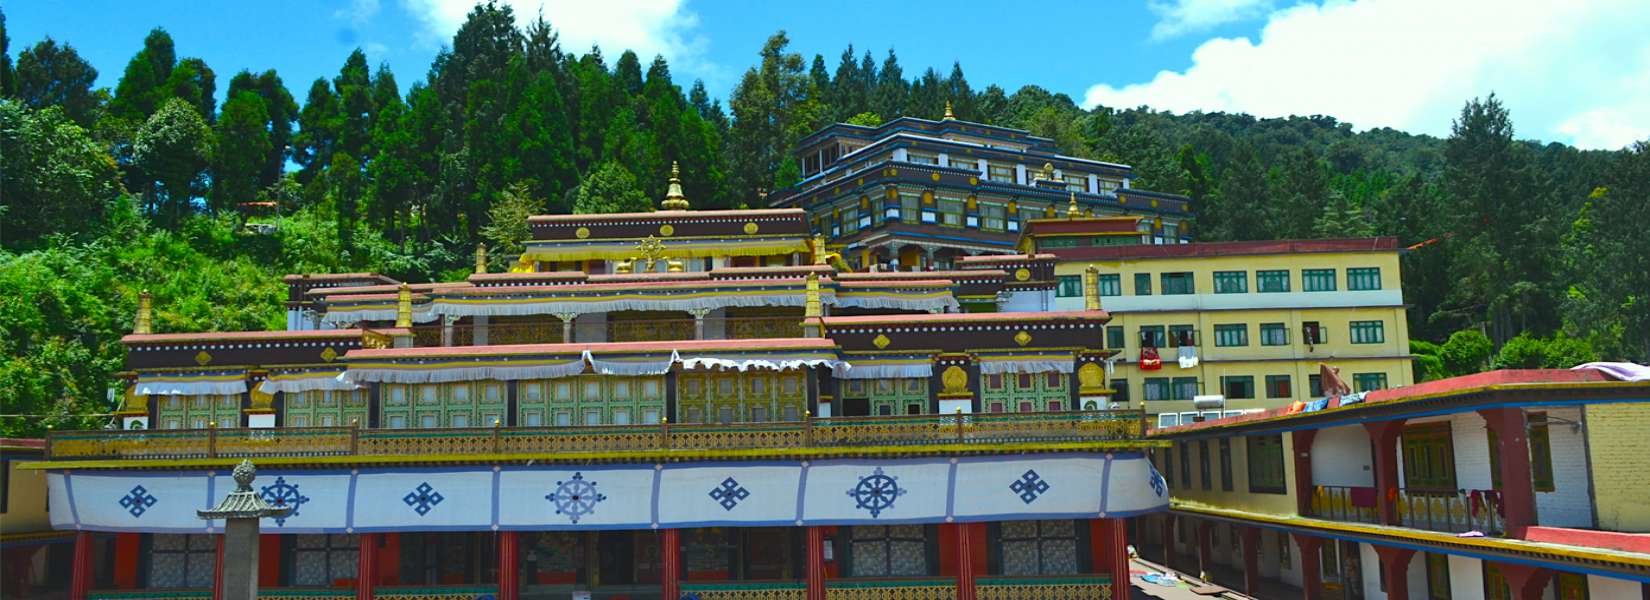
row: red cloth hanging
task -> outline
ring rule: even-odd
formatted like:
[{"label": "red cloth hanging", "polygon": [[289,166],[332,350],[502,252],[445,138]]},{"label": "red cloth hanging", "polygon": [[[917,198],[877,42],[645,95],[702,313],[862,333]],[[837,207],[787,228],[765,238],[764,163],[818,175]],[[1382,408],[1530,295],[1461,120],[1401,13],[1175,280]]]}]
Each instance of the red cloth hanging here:
[{"label": "red cloth hanging", "polygon": [[1162,361],[1155,347],[1146,347],[1141,349],[1140,360],[1140,370],[1160,370],[1162,367]]}]

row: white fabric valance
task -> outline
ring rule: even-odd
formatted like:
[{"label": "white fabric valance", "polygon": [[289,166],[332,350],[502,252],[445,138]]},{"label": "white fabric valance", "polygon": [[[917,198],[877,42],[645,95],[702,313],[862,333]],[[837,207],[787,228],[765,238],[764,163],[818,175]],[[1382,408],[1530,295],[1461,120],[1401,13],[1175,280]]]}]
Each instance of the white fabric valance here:
[{"label": "white fabric valance", "polygon": [[294,393],[319,390],[332,391],[351,391],[360,389],[360,385],[341,379],[342,371],[316,371],[312,372],[286,373],[273,375],[258,385],[258,390],[263,393],[272,394],[279,392]]},{"label": "white fabric valance", "polygon": [[930,378],[933,373],[932,363],[927,360],[906,362],[865,362],[855,361],[851,369],[836,375],[837,379],[883,379],[906,378]]},{"label": "white fabric valance", "polygon": [[[675,297],[664,295],[581,300],[575,297],[544,299],[499,300],[484,302],[468,302],[439,298],[432,302],[432,315],[445,315],[455,318],[470,316],[515,316],[604,313],[622,311],[687,311],[745,307],[800,307],[806,304],[806,293],[800,289],[751,294],[698,294]],[[822,292],[822,301],[828,303],[835,297],[828,292]]]},{"label": "white fabric valance", "polygon": [[[333,328],[339,328],[363,321],[395,321],[398,316],[396,308],[385,309],[371,308],[354,309],[347,307],[329,307],[321,318],[322,323]],[[413,323],[428,323],[439,319],[440,315],[431,311],[429,305],[418,305],[413,307],[411,315]]]},{"label": "white fabric valance", "polygon": [[743,372],[749,370],[784,370],[824,366],[828,367],[839,376],[852,370],[849,363],[834,359],[790,359],[748,358],[695,357],[682,359],[681,363],[685,369],[702,368],[727,368]]},{"label": "white fabric valance", "polygon": [[838,295],[833,305],[838,307],[849,308],[908,310],[916,310],[932,312],[958,312],[960,305],[950,293],[940,294],[910,295],[894,293],[844,293]]},{"label": "white fabric valance", "polygon": [[979,367],[981,374],[1027,374],[1051,372],[1066,373],[1071,373],[1075,371],[1074,359],[1068,358],[1061,359],[1049,358],[1012,358],[994,359],[981,357]]},{"label": "white fabric valance", "polygon": [[581,359],[540,363],[502,364],[479,366],[465,366],[461,363],[433,368],[416,365],[398,366],[393,365],[352,367],[338,377],[341,382],[366,383],[370,382],[412,384],[483,380],[506,380],[551,379],[572,376],[584,372],[585,360]]},{"label": "white fabric valance", "polygon": [[196,376],[177,375],[173,376],[156,376],[150,377],[140,376],[136,385],[135,393],[139,395],[234,395],[244,393],[248,389],[244,373],[220,375]]},{"label": "white fabric valance", "polygon": [[675,350],[665,360],[643,360],[601,359],[595,358],[589,351],[585,351],[583,356],[597,373],[608,375],[629,375],[634,376],[663,374],[669,371],[674,364],[681,359]]}]

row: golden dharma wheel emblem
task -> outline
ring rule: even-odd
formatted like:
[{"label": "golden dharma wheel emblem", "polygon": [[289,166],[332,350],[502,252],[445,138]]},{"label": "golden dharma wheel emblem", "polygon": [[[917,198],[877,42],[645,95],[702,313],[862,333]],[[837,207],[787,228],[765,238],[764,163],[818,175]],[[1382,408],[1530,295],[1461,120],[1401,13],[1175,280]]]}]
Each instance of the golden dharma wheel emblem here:
[{"label": "golden dharma wheel emblem", "polygon": [[666,237],[672,236],[674,233],[674,227],[669,224],[665,224],[660,226],[659,231],[658,229],[660,235]]},{"label": "golden dharma wheel emblem", "polygon": [[748,222],[744,224],[743,229],[744,233],[748,235],[754,235],[759,231],[759,227],[756,223],[752,222]]},{"label": "golden dharma wheel emblem", "polygon": [[932,173],[930,178],[934,181],[940,181],[941,177],[942,176],[938,173]]},{"label": "golden dharma wheel emblem", "polygon": [[970,177],[969,181],[970,185],[978,185],[979,183],[979,178],[977,177]]},{"label": "golden dharma wheel emblem", "polygon": [[1021,281],[1028,281],[1031,275],[1030,271],[1026,268],[1023,267],[1016,270],[1014,274],[1016,280]]},{"label": "golden dharma wheel emblem", "polygon": [[580,239],[584,239],[588,238],[590,234],[590,230],[586,227],[582,227],[577,228],[574,234],[576,238]]}]

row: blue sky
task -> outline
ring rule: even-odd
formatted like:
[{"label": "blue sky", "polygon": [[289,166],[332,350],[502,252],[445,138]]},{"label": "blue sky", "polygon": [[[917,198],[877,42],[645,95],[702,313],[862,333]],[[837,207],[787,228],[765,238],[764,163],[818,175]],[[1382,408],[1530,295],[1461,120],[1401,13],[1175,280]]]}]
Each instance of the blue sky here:
[{"label": "blue sky", "polygon": [[[1025,5],[965,0],[946,2],[762,2],[738,0],[509,0],[521,16],[543,11],[561,32],[565,49],[580,50],[599,42],[611,61],[624,47],[666,56],[680,85],[702,77],[714,95],[724,98],[770,34],[786,29],[795,52],[824,55],[831,69],[848,43],[880,59],[892,46],[909,78],[931,65],[945,74],[959,60],[973,85],[999,84],[1010,91],[1031,83],[1069,95],[1084,105],[1146,106],[1173,111],[1224,110],[1267,116],[1330,114],[1364,128],[1384,126],[1443,136],[1464,100],[1494,91],[1511,107],[1520,137],[1613,149],[1650,136],[1650,2],[1627,0],[1501,2],[1497,0],[1334,0],[1293,3],[1277,0],[1145,0],[1141,2],[1043,2]],[[403,87],[423,77],[433,56],[461,22],[471,0],[376,0],[229,2],[151,0],[143,3],[42,1],[4,3],[13,56],[46,35],[71,44],[101,72],[98,85],[112,87],[149,28],[163,25],[175,38],[179,56],[201,56],[217,73],[222,86],[238,70],[275,68],[300,100],[311,79],[334,76],[351,48],[363,47],[373,63],[388,62]]]}]

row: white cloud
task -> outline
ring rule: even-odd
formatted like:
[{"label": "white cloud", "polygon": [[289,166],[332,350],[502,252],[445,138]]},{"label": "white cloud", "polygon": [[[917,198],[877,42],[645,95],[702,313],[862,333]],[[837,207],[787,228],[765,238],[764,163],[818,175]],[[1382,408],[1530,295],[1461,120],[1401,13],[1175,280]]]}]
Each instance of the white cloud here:
[{"label": "white cloud", "polygon": [[[610,65],[624,50],[634,50],[641,59],[644,67],[656,55],[664,55],[674,68],[686,68],[698,72],[715,69],[704,61],[707,40],[695,32],[698,24],[697,17],[686,10],[681,0],[504,0],[515,12],[518,25],[524,26],[541,13],[557,31],[564,51],[579,53],[587,52],[592,45],[599,45]],[[434,41],[446,45],[475,4],[475,0],[403,0],[409,11],[425,22]]]},{"label": "white cloud", "polygon": [[1244,112],[1264,117],[1325,114],[1362,128],[1387,127],[1444,136],[1465,100],[1495,92],[1511,111],[1519,137],[1569,142],[1585,148],[1616,148],[1650,136],[1650,37],[1643,26],[1650,21],[1650,3],[1639,0],[1561,1],[1439,0],[1332,0],[1321,5],[1305,4],[1272,12],[1256,43],[1247,38],[1214,38],[1203,43],[1192,54],[1192,66],[1183,71],[1160,71],[1151,81],[1115,87],[1098,83],[1087,90],[1084,104],[1123,107],[1146,105],[1159,110]]},{"label": "white cloud", "polygon": [[1160,18],[1151,31],[1151,39],[1160,40],[1185,34],[1202,32],[1224,24],[1263,16],[1274,5],[1272,0],[1152,0],[1148,5],[1149,9]]},{"label": "white cloud", "polygon": [[380,10],[380,0],[352,0],[348,6],[334,11],[334,18],[346,20],[357,27],[365,25],[368,21],[377,16]]}]

